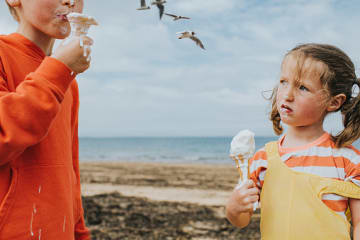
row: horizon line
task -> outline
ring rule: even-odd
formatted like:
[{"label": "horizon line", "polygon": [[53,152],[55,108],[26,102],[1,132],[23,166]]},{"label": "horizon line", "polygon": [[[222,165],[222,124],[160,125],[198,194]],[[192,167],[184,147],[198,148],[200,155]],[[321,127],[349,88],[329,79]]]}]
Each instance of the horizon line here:
[{"label": "horizon line", "polygon": [[[231,138],[235,136],[226,135],[212,136],[185,136],[177,135],[174,135],[170,136],[79,136],[79,138]],[[258,135],[254,137],[277,137],[279,136],[269,135]]]}]

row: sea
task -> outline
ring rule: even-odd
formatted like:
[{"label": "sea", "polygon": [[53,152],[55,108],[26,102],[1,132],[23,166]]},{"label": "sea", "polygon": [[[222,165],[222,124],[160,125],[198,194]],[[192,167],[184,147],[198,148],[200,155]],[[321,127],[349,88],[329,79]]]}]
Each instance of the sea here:
[{"label": "sea", "polygon": [[[107,138],[95,138],[81,137],[79,140],[79,155],[80,161],[104,161],[145,162],[181,163],[197,163],[220,164],[234,164],[229,156],[230,144],[233,137],[129,137]],[[257,136],[255,139],[256,151],[264,146],[266,142],[277,140],[279,137],[265,137]],[[360,150],[360,142],[358,141],[353,144]]]},{"label": "sea", "polygon": [[[233,137],[130,137],[108,138],[95,138],[81,137],[79,140],[79,155],[80,161],[102,161],[147,162],[180,163],[197,163],[220,164],[233,164],[233,162],[229,157],[230,144]],[[267,142],[278,139],[276,137],[255,137],[256,150],[260,148]]]}]

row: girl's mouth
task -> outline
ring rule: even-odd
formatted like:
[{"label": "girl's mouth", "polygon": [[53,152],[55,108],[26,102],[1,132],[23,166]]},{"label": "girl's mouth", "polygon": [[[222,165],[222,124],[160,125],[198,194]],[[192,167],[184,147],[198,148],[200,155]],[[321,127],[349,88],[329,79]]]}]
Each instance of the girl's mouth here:
[{"label": "girl's mouth", "polygon": [[288,106],[284,104],[282,104],[280,108],[280,111],[284,113],[288,113],[287,114],[292,112],[293,110]]}]

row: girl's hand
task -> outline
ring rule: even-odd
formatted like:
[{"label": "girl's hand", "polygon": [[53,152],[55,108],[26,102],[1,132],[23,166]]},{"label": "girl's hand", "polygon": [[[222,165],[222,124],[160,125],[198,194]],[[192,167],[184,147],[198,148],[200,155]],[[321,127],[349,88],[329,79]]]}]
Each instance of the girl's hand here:
[{"label": "girl's hand", "polygon": [[257,188],[252,180],[247,180],[241,187],[237,186],[234,190],[230,198],[229,205],[233,205],[232,206],[235,212],[240,213],[248,212],[252,213],[253,211],[253,204],[259,200],[259,189]]},{"label": "girl's hand", "polygon": [[52,55],[51,57],[53,57],[67,65],[71,70],[77,74],[85,71],[89,68],[90,64],[90,56],[91,50],[90,46],[93,44],[93,40],[90,37],[84,36],[80,37],[72,37],[74,38],[64,40]]}]

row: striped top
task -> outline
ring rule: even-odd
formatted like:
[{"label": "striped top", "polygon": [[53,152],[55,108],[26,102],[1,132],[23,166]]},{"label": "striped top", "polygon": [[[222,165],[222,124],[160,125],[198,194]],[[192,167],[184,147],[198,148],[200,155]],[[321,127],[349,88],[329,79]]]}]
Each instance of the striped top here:
[{"label": "striped top", "polygon": [[[278,142],[279,152],[282,161],[291,169],[298,172],[303,172],[334,179],[346,181],[351,181],[360,187],[360,151],[352,146],[341,148],[335,148],[335,145],[331,138],[330,134],[324,133],[322,136],[313,142],[301,147],[291,148],[285,148],[281,147],[284,136],[280,138]],[[265,148],[263,148],[257,151],[249,163],[250,169],[250,178],[256,183],[257,187],[261,190],[266,172],[267,166],[267,158]],[[345,217],[345,212],[348,206],[348,198],[334,194],[323,194],[322,201],[331,209]]]}]

